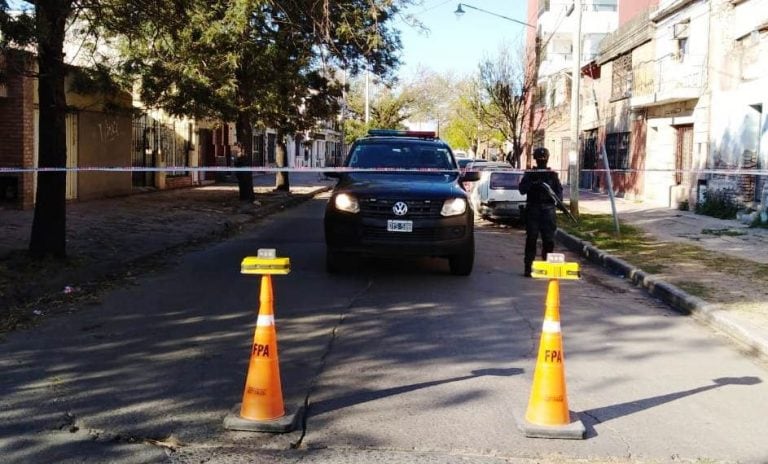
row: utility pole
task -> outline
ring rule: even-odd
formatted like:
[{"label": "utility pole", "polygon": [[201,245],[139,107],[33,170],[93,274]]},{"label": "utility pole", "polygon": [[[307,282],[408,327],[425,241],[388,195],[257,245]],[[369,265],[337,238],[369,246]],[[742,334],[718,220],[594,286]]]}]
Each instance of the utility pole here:
[{"label": "utility pole", "polygon": [[573,62],[571,100],[571,110],[570,133],[571,150],[569,152],[570,210],[573,216],[579,218],[579,209],[578,205],[579,197],[579,104],[580,94],[581,41],[582,9],[581,0],[574,0],[574,8],[576,15],[576,24],[573,35]]}]

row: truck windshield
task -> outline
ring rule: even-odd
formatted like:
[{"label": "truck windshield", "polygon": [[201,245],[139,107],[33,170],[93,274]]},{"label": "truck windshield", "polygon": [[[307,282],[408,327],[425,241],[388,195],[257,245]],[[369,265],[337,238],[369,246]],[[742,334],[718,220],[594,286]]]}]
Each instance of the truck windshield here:
[{"label": "truck windshield", "polygon": [[452,170],[456,168],[447,149],[432,145],[422,144],[387,143],[366,143],[357,145],[350,155],[347,161],[347,167],[368,169],[379,168],[390,169],[394,168],[413,169],[433,169]]}]

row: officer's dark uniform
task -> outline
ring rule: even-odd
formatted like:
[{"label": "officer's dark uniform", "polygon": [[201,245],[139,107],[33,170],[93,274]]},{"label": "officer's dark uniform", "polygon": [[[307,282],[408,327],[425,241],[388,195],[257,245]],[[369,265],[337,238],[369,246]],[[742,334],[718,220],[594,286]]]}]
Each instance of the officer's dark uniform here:
[{"label": "officer's dark uniform", "polygon": [[545,183],[549,185],[558,198],[562,199],[562,187],[557,173],[546,167],[550,152],[545,148],[538,148],[534,150],[533,156],[537,164],[537,169],[526,171],[519,185],[520,192],[527,195],[526,204],[526,239],[524,263],[524,274],[530,277],[532,264],[535,259],[538,235],[541,234],[542,240],[542,259],[546,260],[547,254],[553,251],[556,226],[556,203],[541,184]]}]

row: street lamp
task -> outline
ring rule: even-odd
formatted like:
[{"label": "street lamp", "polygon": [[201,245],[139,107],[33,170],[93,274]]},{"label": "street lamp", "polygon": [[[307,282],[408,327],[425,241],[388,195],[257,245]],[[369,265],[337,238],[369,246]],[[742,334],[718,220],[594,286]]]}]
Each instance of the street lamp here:
[{"label": "street lamp", "polygon": [[460,18],[466,13],[463,9],[462,6],[479,11],[501,18],[507,20],[530,27],[535,29],[535,26],[506,16],[495,13],[473,6],[466,3],[458,3],[456,11],[453,13],[458,17],[456,18]]}]

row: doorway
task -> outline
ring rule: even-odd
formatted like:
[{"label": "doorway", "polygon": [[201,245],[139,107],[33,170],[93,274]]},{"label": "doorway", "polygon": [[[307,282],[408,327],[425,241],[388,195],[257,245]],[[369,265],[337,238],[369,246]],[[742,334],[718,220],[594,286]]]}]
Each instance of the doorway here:
[{"label": "doorway", "polygon": [[682,185],[690,187],[691,176],[693,142],[693,124],[685,125],[675,126],[676,132],[675,178],[675,185]]}]

